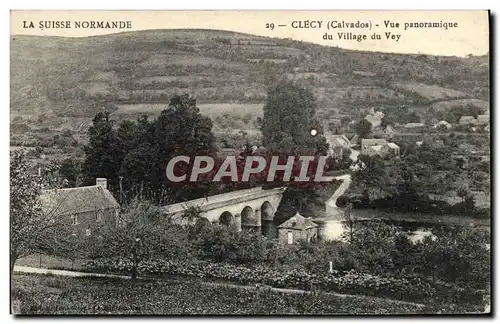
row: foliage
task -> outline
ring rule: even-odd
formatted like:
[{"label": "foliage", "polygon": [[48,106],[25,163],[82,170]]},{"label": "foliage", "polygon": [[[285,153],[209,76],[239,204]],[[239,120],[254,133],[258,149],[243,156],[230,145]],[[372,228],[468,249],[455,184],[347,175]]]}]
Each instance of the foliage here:
[{"label": "foliage", "polygon": [[[139,266],[140,274],[158,276],[162,277],[177,276],[188,278],[203,278],[221,280],[242,284],[251,284],[260,283],[279,288],[295,288],[309,290],[313,287],[321,290],[341,293],[369,295],[418,302],[430,302],[468,304],[470,306],[481,302],[480,294],[472,289],[462,289],[453,285],[441,283],[417,277],[396,277],[385,275],[375,275],[353,271],[340,271],[317,273],[312,273],[308,271],[295,269],[286,271],[273,269],[262,266],[251,267],[224,263],[189,262],[184,261],[162,260],[143,261]],[[91,261],[85,266],[88,271],[96,271],[118,273],[131,267],[131,262],[124,270],[124,264],[122,260],[106,259]]]},{"label": "foliage", "polygon": [[27,315],[41,314],[46,315],[66,314],[85,315],[107,315],[111,314],[122,315],[224,315],[247,314],[261,315],[322,314],[410,314],[436,312],[437,309],[404,304],[367,297],[339,296],[324,294],[298,294],[231,287],[204,285],[195,281],[183,282],[163,280],[148,280],[132,281],[104,278],[71,278],[31,275],[15,275],[13,279],[13,290],[12,295],[13,313]]},{"label": "foliage", "polygon": [[120,143],[113,128],[114,124],[109,116],[109,112],[98,112],[93,119],[93,124],[88,131],[88,145],[84,146],[85,158],[82,166],[82,170],[86,183],[90,184],[94,182],[96,178],[101,178],[103,177],[108,179],[108,186],[112,188],[116,188],[118,183],[118,167],[122,164],[124,152],[120,148]]},{"label": "foliage", "polygon": [[55,221],[55,216],[49,211],[42,210],[40,196],[42,187],[40,179],[36,176],[30,173],[30,166],[26,156],[26,151],[21,150],[17,150],[11,153],[10,168],[10,267],[11,273],[17,259],[31,254],[38,251],[44,251],[53,252],[55,248],[61,244],[68,236],[67,228],[59,222]]},{"label": "foliage", "polygon": [[[269,89],[266,103],[264,107],[264,117],[258,120],[263,136],[263,144],[274,152],[284,152],[289,154],[296,152],[308,153],[325,152],[328,146],[324,137],[322,128],[316,117],[317,103],[311,91],[287,80],[283,80],[275,86]],[[311,129],[316,129],[319,135],[313,136],[310,134]]]},{"label": "foliage", "polygon": [[[459,189],[459,182],[456,176],[462,172],[459,166],[453,161],[450,149],[442,146],[424,141],[421,146],[401,144],[402,152],[398,159],[387,159],[377,156],[368,156],[360,155],[359,160],[359,170],[353,174],[352,192],[359,195],[362,191],[368,193],[370,200],[384,199],[388,203],[387,207],[392,207],[402,211],[415,211],[428,208],[424,206],[437,195],[445,195],[450,192],[457,190],[465,202],[465,198],[472,195],[464,193],[464,189]],[[460,212],[470,214],[474,209],[472,201],[470,197],[467,202],[467,207]]]},{"label": "foliage", "polygon": [[361,119],[356,125],[355,130],[357,134],[358,134],[360,138],[369,138],[372,132],[372,124],[368,121],[365,119]]},{"label": "foliage", "polygon": [[260,233],[243,232],[237,233],[231,228],[221,225],[213,225],[209,227],[204,227],[199,233],[193,244],[201,259],[208,259],[218,263],[223,261],[238,264],[256,263],[263,260],[265,251],[265,240]]},{"label": "foliage", "polygon": [[92,236],[86,240],[86,246],[88,246],[88,256],[92,258],[115,257],[120,257],[133,262],[133,273],[136,271],[137,265],[140,261],[154,256],[158,257],[175,258],[190,258],[189,250],[182,245],[187,241],[186,232],[178,225],[171,224],[164,217],[159,208],[148,202],[135,200],[128,205],[124,213],[122,214],[118,224],[108,224],[102,228]]},{"label": "foliage", "polygon": [[184,155],[193,156],[202,152],[214,152],[214,137],[211,131],[212,125],[210,118],[201,115],[194,99],[187,95],[173,96],[168,106],[163,110],[158,118],[151,121],[145,115],[138,118],[136,122],[124,121],[116,129],[109,117],[109,112],[100,112],[94,117],[93,124],[89,129],[89,145],[85,147],[85,159],[82,170],[87,182],[95,181],[96,177],[107,177],[110,188],[115,192],[120,192],[120,196],[126,195],[128,201],[139,194],[149,199],[164,203],[163,199],[168,195],[175,195],[178,200],[180,196],[189,199],[198,198],[206,194],[207,188],[198,185],[182,190],[178,188],[173,188],[173,184],[168,182],[165,174],[166,164],[169,159],[177,155]]},{"label": "foliage", "polygon": [[[276,287],[309,289],[313,286],[338,292],[366,294],[415,301],[437,300],[441,303],[465,303],[478,302],[476,290],[489,290],[490,256],[486,244],[491,241],[484,231],[477,229],[457,231],[453,228],[436,233],[437,238],[427,238],[421,242],[412,243],[403,232],[381,222],[372,221],[367,223],[355,222],[349,244],[338,241],[300,244],[291,246],[283,246],[268,242],[257,234],[232,232],[221,226],[188,227],[187,232],[193,231],[178,242],[197,252],[194,258],[175,256],[165,258],[165,254],[151,254],[137,265],[139,273],[163,276],[168,275],[218,279],[241,283],[262,283]],[[94,259],[85,265],[87,271],[98,271],[121,273],[130,271],[135,263],[129,258],[108,258]],[[329,261],[333,264],[334,274],[329,273]]]}]

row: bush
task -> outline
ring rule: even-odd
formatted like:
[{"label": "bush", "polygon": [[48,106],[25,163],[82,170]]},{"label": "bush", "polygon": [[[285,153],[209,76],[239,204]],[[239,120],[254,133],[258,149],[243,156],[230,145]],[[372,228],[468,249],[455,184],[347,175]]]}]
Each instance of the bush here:
[{"label": "bush", "polygon": [[226,261],[227,262],[241,264],[253,263],[263,261],[265,256],[265,241],[261,234],[244,232],[238,233],[232,229],[221,225],[213,225],[215,226],[205,227],[198,233],[198,237],[194,243],[195,250],[199,250],[199,255],[202,259],[206,259],[218,262]]},{"label": "bush", "polygon": [[[242,284],[251,284],[260,283],[279,288],[295,288],[307,290],[318,288],[322,290],[351,294],[359,294],[385,297],[416,302],[431,302],[465,304],[477,304],[482,302],[481,292],[469,288],[463,289],[451,284],[433,281],[417,277],[402,277],[380,276],[352,271],[335,271],[331,273],[315,274],[302,270],[295,270],[283,271],[267,268],[263,266],[249,267],[240,266],[224,263],[212,263],[197,261],[148,260],[140,263],[138,269],[141,274],[165,277],[174,276],[203,278],[221,280]],[[125,259],[102,259],[88,262],[83,267],[88,271],[95,271],[113,273],[129,272],[132,267],[132,261]]]}]

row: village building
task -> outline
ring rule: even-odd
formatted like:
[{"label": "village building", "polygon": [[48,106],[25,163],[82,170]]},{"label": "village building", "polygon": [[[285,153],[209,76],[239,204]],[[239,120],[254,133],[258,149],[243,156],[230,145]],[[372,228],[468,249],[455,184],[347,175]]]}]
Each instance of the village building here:
[{"label": "village building", "polygon": [[351,143],[348,138],[344,135],[325,135],[326,140],[329,145],[328,156],[340,157],[343,155],[344,151],[349,150],[351,146]]},{"label": "village building", "polygon": [[451,129],[452,127],[453,126],[449,123],[443,120],[439,121],[436,125],[435,123],[435,128],[442,128]]},{"label": "village building", "polygon": [[384,139],[362,139],[361,143],[362,149],[361,154],[372,156],[374,155],[385,156],[391,155],[395,156],[399,156],[400,152],[400,148],[397,144],[388,142]]},{"label": "village building", "polygon": [[294,244],[299,241],[303,241],[310,242],[315,241],[318,237],[318,229],[319,225],[315,223],[309,218],[301,216],[298,211],[295,215],[285,222],[278,226],[278,239],[279,243],[284,244]]},{"label": "village building", "polygon": [[477,124],[480,125],[488,125],[489,123],[490,116],[488,115],[478,115],[477,120]]},{"label": "village building", "polygon": [[116,224],[118,219],[120,206],[107,187],[107,179],[103,178],[96,178],[96,185],[80,187],[59,189],[43,190],[40,197],[42,206],[42,212],[49,217],[60,223],[71,227],[74,234],[84,234],[88,236],[96,229],[106,223],[110,222]]},{"label": "village building", "polygon": [[361,142],[361,154],[365,154],[369,152],[370,148],[370,147],[379,145],[382,146],[387,144],[388,143],[386,139],[362,139]]},{"label": "village building", "polygon": [[387,144],[388,151],[396,156],[399,156],[400,152],[400,147],[396,144],[391,142]]},{"label": "village building", "polygon": [[417,129],[421,128],[420,129],[425,127],[425,124],[423,123],[407,123],[404,127],[407,129]]},{"label": "village building", "polygon": [[476,125],[477,123],[477,119],[472,116],[462,116],[459,121],[459,124],[462,125]]}]

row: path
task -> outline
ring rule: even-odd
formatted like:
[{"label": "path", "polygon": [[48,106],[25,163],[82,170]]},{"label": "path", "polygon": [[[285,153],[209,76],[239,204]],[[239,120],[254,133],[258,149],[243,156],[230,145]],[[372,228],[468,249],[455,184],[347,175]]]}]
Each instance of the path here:
[{"label": "path", "polygon": [[338,189],[334,193],[326,202],[325,205],[326,213],[326,217],[333,217],[338,219],[342,219],[342,214],[339,208],[336,204],[337,199],[345,193],[349,187],[352,181],[351,174],[345,174],[334,178],[337,180],[341,180],[342,182]]},{"label": "path", "polygon": [[[109,274],[91,273],[61,270],[56,270],[30,267],[20,266],[14,266],[14,273],[29,273],[51,275],[75,277],[99,277],[110,278],[131,279],[130,276],[115,275]],[[227,283],[201,281],[200,284],[211,287],[224,287],[240,289],[254,290],[261,289],[265,290],[268,289],[275,292],[299,294],[311,294],[314,292],[298,289],[278,288],[262,285],[243,285]],[[401,301],[388,298],[360,295],[343,294],[331,292],[322,292],[325,294],[343,298],[370,298],[374,300],[381,300],[390,301],[398,304],[411,305],[419,307],[425,307],[425,305],[417,303]],[[162,279],[156,278],[140,277],[137,279],[160,280]],[[168,278],[168,280],[181,282],[187,280],[181,279],[174,279]]]}]

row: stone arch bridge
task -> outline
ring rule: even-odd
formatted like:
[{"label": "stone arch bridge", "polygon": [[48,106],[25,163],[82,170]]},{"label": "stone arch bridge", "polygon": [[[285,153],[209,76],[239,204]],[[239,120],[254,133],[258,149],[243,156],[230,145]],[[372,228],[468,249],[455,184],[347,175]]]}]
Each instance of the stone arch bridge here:
[{"label": "stone arch bridge", "polygon": [[267,233],[271,227],[273,222],[275,213],[281,200],[286,187],[282,187],[265,190],[260,187],[230,192],[161,207],[163,213],[183,222],[182,217],[189,208],[195,208],[200,212],[200,216],[211,223],[217,223],[233,227],[238,231],[245,229],[251,229],[262,230],[263,235]]}]

